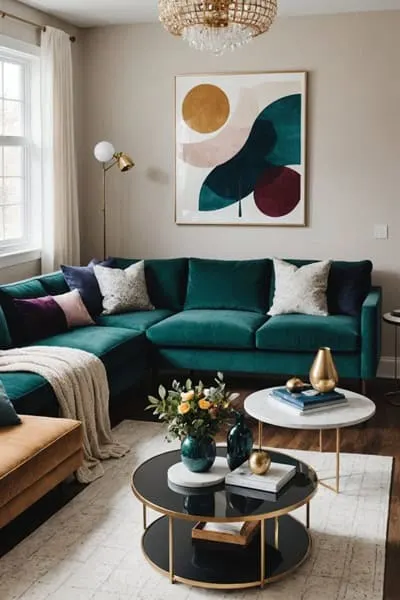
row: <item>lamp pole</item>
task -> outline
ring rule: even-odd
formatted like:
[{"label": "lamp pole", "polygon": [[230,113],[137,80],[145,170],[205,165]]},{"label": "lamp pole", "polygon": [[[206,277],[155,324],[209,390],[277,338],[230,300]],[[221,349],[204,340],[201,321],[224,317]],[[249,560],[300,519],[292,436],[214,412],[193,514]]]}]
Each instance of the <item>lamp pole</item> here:
[{"label": "lamp pole", "polygon": [[94,149],[94,154],[96,158],[102,165],[103,177],[103,196],[102,201],[103,223],[103,259],[107,259],[107,216],[106,193],[106,172],[116,165],[118,165],[120,172],[125,173],[134,167],[134,163],[128,155],[122,152],[115,152],[114,146],[109,142],[104,141],[97,144]]}]

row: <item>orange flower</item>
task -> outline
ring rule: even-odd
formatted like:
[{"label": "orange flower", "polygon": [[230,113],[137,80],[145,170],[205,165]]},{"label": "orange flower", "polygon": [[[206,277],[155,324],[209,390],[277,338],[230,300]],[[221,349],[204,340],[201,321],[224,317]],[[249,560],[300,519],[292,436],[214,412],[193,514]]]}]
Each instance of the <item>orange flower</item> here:
[{"label": "orange flower", "polygon": [[178,407],[178,411],[182,416],[190,411],[190,405],[186,402],[182,402]]},{"label": "orange flower", "polygon": [[190,402],[194,397],[194,390],[190,390],[187,392],[182,392],[181,394],[181,398],[183,402]]},{"label": "orange flower", "polygon": [[204,410],[208,410],[210,408],[211,404],[210,402],[204,399],[200,399],[198,403],[199,407]]}]

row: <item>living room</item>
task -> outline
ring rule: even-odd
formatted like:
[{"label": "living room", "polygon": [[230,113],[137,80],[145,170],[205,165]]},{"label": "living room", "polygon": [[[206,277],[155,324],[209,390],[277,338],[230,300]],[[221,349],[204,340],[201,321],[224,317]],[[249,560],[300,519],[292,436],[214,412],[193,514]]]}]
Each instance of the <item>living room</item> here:
[{"label": "living room", "polygon": [[[134,278],[144,277],[139,265],[143,258],[148,292],[133,334],[125,334],[125,313],[84,316],[99,329],[115,331],[79,346],[89,353],[117,342],[125,347],[123,360],[108,352],[105,362],[113,405],[111,439],[120,443],[98,479],[87,472],[77,485],[73,474],[82,458],[78,430],[70,423],[68,430],[52,429],[52,436],[69,435],[68,467],[63,448],[53,447],[64,462],[57,466],[57,486],[49,482],[24,497],[3,523],[0,565],[0,597],[5,599],[74,598],[199,598],[205,595],[198,583],[202,555],[194,576],[172,574],[173,585],[151,566],[158,562],[141,553],[143,491],[131,484],[133,470],[156,454],[179,446],[164,446],[166,428],[144,411],[149,393],[155,396],[161,383],[169,390],[173,379],[212,382],[216,372],[222,371],[229,391],[240,393],[233,406],[246,412],[254,443],[288,452],[303,464],[312,465],[320,480],[329,479],[336,492],[320,485],[313,501],[299,504],[297,519],[306,527],[305,508],[312,506],[304,562],[295,573],[273,583],[268,560],[253,579],[227,582],[209,595],[234,598],[231,588],[249,587],[239,597],[346,600],[393,600],[398,598],[400,545],[399,512],[400,415],[397,388],[397,329],[398,287],[396,178],[400,132],[397,118],[400,83],[396,74],[400,9],[399,0],[306,1],[282,0],[267,3],[272,26],[243,46],[219,53],[193,48],[179,35],[172,35],[168,15],[161,24],[156,0],[84,0],[0,0],[0,63],[5,64],[31,57],[22,89],[33,116],[39,115],[43,52],[53,31],[63,31],[71,54],[70,103],[59,100],[42,120],[59,118],[58,147],[50,179],[34,156],[23,176],[26,185],[37,193],[9,192],[7,176],[5,151],[1,157],[3,237],[0,241],[0,301],[8,322],[7,292],[22,300],[70,292],[59,265],[86,266],[93,258],[119,257],[113,266],[95,265],[102,298],[112,300],[117,281],[107,271],[132,273]],[[239,153],[260,110],[272,107],[272,101],[285,96],[285,86],[302,101],[298,119],[300,159],[283,161],[281,169],[299,185],[299,196],[285,214],[259,212],[263,189],[248,191],[230,201],[218,195],[219,210],[194,210],[188,199],[194,189],[197,203],[200,178]],[[271,386],[283,386],[290,377],[306,380],[319,347],[331,347],[341,389],[366,400],[364,416],[334,421],[344,408],[329,409],[328,427],[315,412],[316,426],[308,428],[260,414],[254,395]],[[310,260],[318,261],[325,281],[325,304],[298,325],[293,305],[266,320],[279,268],[289,276],[286,259],[312,279]],[[8,355],[0,355],[0,378],[18,414],[55,418],[60,408],[53,397],[31,379],[12,380],[20,355]],[[241,328],[232,320],[218,327],[196,315],[204,308],[215,316],[219,309],[237,313]],[[207,84],[216,93],[206,114],[207,97],[190,103],[190,92]],[[281,318],[280,346],[266,330],[264,342],[254,332]],[[0,132],[0,151],[17,144],[21,132]],[[331,311],[332,302],[348,306],[350,296],[357,299],[355,312]],[[268,299],[252,293],[252,284],[268,280]],[[28,211],[10,214],[3,205],[29,202]],[[56,199],[54,180],[63,184],[63,207]],[[37,338],[22,337],[12,347],[31,346]],[[10,99],[0,90],[4,122]],[[250,90],[235,115],[240,88]],[[59,234],[51,219],[54,214],[63,215]],[[165,542],[169,577],[171,568],[167,526]],[[192,111],[193,127],[186,127],[185,110]],[[229,133],[229,101],[236,122]],[[241,277],[238,289],[224,277]],[[63,345],[60,337],[76,331],[55,335],[54,347]],[[295,302],[306,305],[304,287]],[[4,494],[15,484],[4,479]],[[223,428],[216,442],[227,440]],[[260,94],[254,108],[251,92]],[[155,310],[145,325],[150,304]],[[285,533],[285,519],[281,525],[282,545]],[[331,327],[318,324],[328,317]],[[64,498],[54,497],[61,486]],[[20,141],[25,149],[34,141]],[[161,511],[168,522],[168,506]],[[216,145],[206,145],[216,135]],[[15,284],[26,279],[37,283]]]}]

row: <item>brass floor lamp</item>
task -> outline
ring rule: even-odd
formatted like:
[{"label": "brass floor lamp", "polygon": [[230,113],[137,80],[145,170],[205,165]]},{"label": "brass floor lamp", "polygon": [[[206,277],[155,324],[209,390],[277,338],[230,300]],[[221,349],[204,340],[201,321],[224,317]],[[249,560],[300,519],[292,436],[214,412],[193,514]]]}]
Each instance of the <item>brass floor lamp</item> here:
[{"label": "brass floor lamp", "polygon": [[109,170],[116,165],[122,173],[129,171],[134,167],[134,163],[128,155],[122,152],[116,152],[114,147],[110,142],[102,141],[97,144],[94,149],[94,157],[102,164],[103,174],[103,200],[102,204],[103,220],[103,258],[107,259],[107,215],[106,192],[106,175]]}]

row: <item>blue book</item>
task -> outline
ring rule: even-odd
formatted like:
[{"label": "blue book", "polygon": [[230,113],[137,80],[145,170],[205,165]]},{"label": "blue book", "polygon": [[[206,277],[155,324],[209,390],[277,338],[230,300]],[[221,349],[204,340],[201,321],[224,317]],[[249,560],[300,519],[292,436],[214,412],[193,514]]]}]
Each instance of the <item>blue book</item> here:
[{"label": "blue book", "polygon": [[279,399],[283,400],[298,408],[303,410],[309,408],[313,408],[318,406],[322,406],[330,404],[337,404],[346,402],[345,394],[335,391],[324,393],[325,394],[319,393],[314,390],[308,390],[296,393],[289,392],[285,387],[273,389],[273,395]]}]

